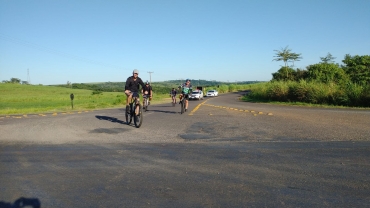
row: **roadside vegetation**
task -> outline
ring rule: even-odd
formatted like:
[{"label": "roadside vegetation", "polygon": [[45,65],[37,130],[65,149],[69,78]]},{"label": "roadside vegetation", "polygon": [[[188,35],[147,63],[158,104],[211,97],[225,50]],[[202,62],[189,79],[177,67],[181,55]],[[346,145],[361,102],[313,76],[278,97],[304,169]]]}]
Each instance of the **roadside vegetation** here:
[{"label": "roadside vegetation", "polygon": [[[326,57],[320,57],[321,62],[307,66],[306,69],[293,69],[294,65],[294,61],[298,61],[303,58],[299,54],[293,53],[287,47],[276,51],[275,61],[283,61],[284,65],[276,72],[272,74],[273,79],[269,82],[251,85],[251,92],[242,99],[247,101],[270,102],[280,102],[292,104],[311,105],[323,105],[366,108],[370,107],[370,55],[361,56],[357,55],[353,56],[347,54],[342,61],[343,64],[334,63],[334,58],[329,52]],[[293,66],[288,66],[288,63],[293,63]]]}]

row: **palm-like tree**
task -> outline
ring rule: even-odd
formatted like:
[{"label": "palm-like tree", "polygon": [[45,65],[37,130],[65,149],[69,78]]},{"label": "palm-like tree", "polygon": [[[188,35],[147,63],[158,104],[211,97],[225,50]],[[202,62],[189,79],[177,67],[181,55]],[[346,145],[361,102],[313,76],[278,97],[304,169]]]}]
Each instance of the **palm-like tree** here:
[{"label": "palm-like tree", "polygon": [[274,61],[284,61],[285,67],[287,67],[287,63],[291,58],[291,49],[287,48],[289,47],[287,45],[286,47],[281,49],[280,51],[278,50],[274,50],[276,53],[274,57],[276,57],[276,58],[272,60]]},{"label": "palm-like tree", "polygon": [[291,53],[291,55],[290,59],[291,59],[293,63],[293,68],[294,66],[294,62],[296,61],[300,61],[301,58],[302,60],[301,54],[293,53]]},{"label": "palm-like tree", "polygon": [[298,61],[302,58],[301,55],[302,54],[293,53],[292,54],[291,49],[287,48],[289,47],[287,45],[286,47],[281,49],[282,50],[273,50],[276,52],[273,61],[284,61],[285,66],[284,66],[286,73],[286,75],[287,79],[289,75],[288,64],[287,64],[289,60],[292,60],[293,62],[293,67],[294,65],[294,61]]}]

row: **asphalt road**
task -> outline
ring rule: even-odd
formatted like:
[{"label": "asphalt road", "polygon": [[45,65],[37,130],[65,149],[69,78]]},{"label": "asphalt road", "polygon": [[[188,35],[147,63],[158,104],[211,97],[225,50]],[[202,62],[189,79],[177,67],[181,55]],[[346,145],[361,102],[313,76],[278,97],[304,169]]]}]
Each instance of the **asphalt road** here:
[{"label": "asphalt road", "polygon": [[0,208],[20,203],[44,207],[370,207],[370,110],[332,109],[280,106],[238,101],[239,93],[232,93],[197,101],[190,101],[189,111],[183,115],[179,114],[180,106],[171,107],[171,104],[151,105],[149,111],[145,112],[142,128],[136,128],[125,124],[124,108],[95,111],[0,117]]}]

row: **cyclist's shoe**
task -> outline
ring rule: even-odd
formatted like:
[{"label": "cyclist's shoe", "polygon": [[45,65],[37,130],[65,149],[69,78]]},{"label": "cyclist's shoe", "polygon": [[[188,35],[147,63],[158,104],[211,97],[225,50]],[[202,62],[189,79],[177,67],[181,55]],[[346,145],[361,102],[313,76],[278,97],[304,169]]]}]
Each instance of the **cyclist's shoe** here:
[{"label": "cyclist's shoe", "polygon": [[182,104],[182,101],[179,101],[179,104]]},{"label": "cyclist's shoe", "polygon": [[187,110],[188,109],[185,109],[185,113]]}]

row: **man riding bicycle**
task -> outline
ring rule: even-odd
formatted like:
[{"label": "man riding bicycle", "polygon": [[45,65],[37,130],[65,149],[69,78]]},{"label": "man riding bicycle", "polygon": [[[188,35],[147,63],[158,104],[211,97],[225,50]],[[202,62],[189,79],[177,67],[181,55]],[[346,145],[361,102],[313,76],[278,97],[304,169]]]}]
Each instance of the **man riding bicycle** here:
[{"label": "man riding bicycle", "polygon": [[[126,104],[126,112],[130,111],[129,110],[129,105],[131,101],[133,96],[138,97],[138,103],[139,101],[139,96],[138,94],[140,85],[142,86],[142,90],[145,86],[145,85],[141,79],[141,78],[138,77],[139,72],[136,68],[134,71],[133,69],[133,75],[127,78],[125,86],[125,94],[127,95]],[[137,114],[136,110],[135,111]]]},{"label": "man riding bicycle", "polygon": [[[150,86],[148,81],[146,81],[145,85],[142,89],[143,98],[145,96],[147,99],[149,96],[149,101],[153,100],[152,99],[152,87]],[[143,106],[145,106],[145,105],[144,101],[146,100],[143,100]],[[150,103],[151,102],[147,103],[150,104]]]},{"label": "man riding bicycle", "polygon": [[186,82],[184,83],[180,86],[182,89],[180,96],[180,101],[183,96],[184,96],[185,106],[185,113],[187,110],[188,106],[189,94],[190,94],[192,90],[192,86],[190,82],[190,79],[186,79]]},{"label": "man riding bicycle", "polygon": [[177,90],[176,92],[175,88],[172,88],[171,92],[170,90],[170,95],[172,98],[172,103],[175,104],[176,104],[176,100]]}]

